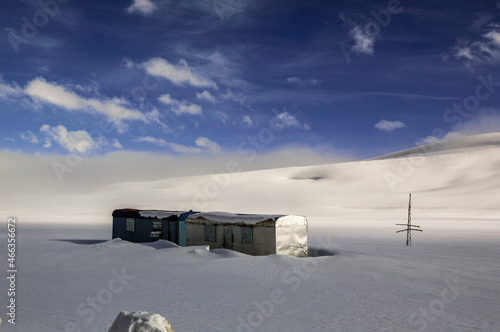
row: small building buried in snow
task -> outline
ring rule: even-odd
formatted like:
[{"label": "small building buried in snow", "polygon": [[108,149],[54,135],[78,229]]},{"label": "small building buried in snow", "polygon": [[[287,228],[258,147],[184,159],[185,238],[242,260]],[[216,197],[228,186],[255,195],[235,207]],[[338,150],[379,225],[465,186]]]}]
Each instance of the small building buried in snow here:
[{"label": "small building buried in snow", "polygon": [[188,215],[193,213],[192,211],[188,212],[173,211],[153,210],[121,209],[113,211],[113,221],[112,238],[120,238],[127,241],[139,243],[144,242],[152,242],[161,239],[167,240],[182,246],[186,246],[186,235],[185,220]]},{"label": "small building buried in snow", "polygon": [[222,248],[230,249],[247,254],[254,255],[280,254],[306,258],[308,254],[308,225],[306,217],[295,215],[275,215],[237,214],[221,212],[211,212],[205,213],[172,211],[121,209],[113,211],[113,237],[133,242],[150,242],[163,239],[173,242],[181,246],[209,245],[211,249]]},{"label": "small building buried in snow", "polygon": [[212,248],[225,248],[252,255],[280,254],[301,257],[308,257],[308,225],[306,217],[295,215],[268,215],[246,214],[236,214],[220,212],[210,212],[208,213],[196,213],[188,215],[186,222],[187,245],[203,245],[208,244]]}]

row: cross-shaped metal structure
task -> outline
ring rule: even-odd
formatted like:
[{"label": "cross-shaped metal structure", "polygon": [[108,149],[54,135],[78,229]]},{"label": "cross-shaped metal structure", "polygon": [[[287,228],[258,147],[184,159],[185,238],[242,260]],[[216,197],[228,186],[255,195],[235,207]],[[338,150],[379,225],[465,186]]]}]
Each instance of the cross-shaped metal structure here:
[{"label": "cross-shaped metal structure", "polygon": [[[407,224],[397,224],[395,225],[402,226],[406,226],[406,229],[403,229],[395,232],[397,233],[406,231],[407,235],[406,246],[411,246],[411,231],[418,231],[422,232],[422,229],[416,229],[421,227],[420,226],[414,225],[411,224],[411,192],[409,195],[408,220]],[[411,228],[413,227],[417,227],[418,228]]]}]

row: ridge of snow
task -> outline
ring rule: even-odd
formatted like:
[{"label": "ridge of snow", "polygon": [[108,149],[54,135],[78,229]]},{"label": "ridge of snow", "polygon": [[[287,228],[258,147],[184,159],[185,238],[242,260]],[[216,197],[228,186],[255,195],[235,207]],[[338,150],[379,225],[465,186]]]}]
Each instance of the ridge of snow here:
[{"label": "ridge of snow", "polygon": [[390,153],[369,159],[370,160],[381,160],[417,156],[425,156],[455,153],[461,153],[469,151],[472,149],[483,149],[500,147],[500,132],[491,133],[467,136],[452,139],[448,139],[403,150]]}]

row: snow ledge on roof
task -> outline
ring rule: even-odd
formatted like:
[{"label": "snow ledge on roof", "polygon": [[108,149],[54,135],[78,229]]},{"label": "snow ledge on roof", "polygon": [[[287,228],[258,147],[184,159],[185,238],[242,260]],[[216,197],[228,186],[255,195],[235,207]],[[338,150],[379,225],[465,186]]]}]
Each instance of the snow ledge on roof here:
[{"label": "snow ledge on roof", "polygon": [[140,210],[139,213],[140,216],[145,218],[149,218],[166,219],[172,216],[179,216],[184,212],[174,211],[154,210]]},{"label": "snow ledge on roof", "polygon": [[187,221],[199,218],[203,218],[207,220],[212,221],[219,223],[233,223],[231,224],[241,223],[245,224],[252,225],[269,220],[275,221],[285,215],[275,215],[253,214],[239,214],[223,212],[204,212],[200,213],[196,213],[191,215],[187,218]]}]

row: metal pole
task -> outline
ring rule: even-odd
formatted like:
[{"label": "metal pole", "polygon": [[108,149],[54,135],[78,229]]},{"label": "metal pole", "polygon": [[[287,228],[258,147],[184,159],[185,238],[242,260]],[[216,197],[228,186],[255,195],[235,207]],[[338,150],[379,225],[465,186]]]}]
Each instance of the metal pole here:
[{"label": "metal pole", "polygon": [[411,192],[409,195],[409,201],[408,214],[408,218],[407,235],[407,239],[406,246],[411,246]]},{"label": "metal pole", "polygon": [[396,233],[398,233],[406,231],[407,233],[406,246],[411,246],[411,231],[417,231],[422,232],[422,231],[418,225],[412,225],[411,220],[411,194],[409,194],[408,216],[408,219],[407,224],[395,224],[398,226],[406,226],[406,228],[401,230],[396,231]]}]

